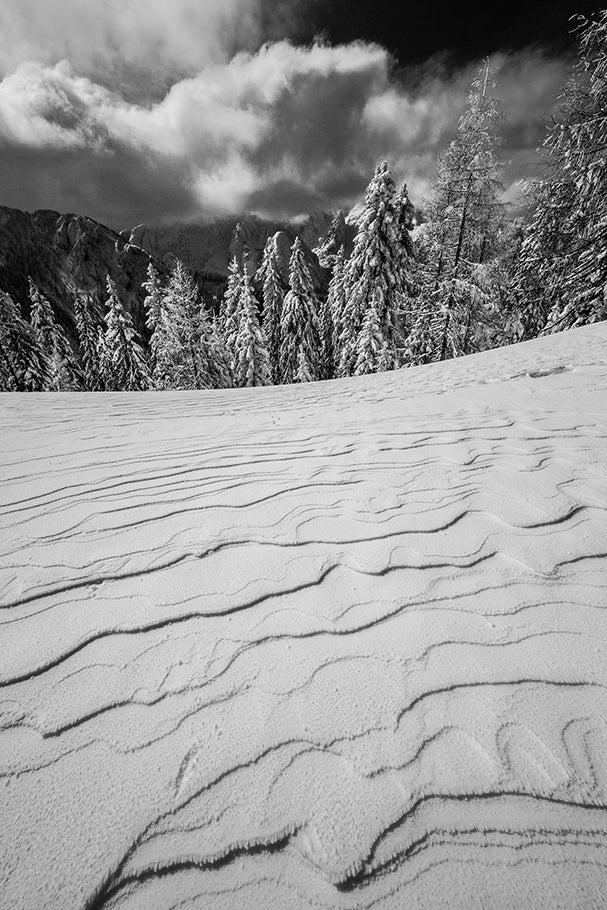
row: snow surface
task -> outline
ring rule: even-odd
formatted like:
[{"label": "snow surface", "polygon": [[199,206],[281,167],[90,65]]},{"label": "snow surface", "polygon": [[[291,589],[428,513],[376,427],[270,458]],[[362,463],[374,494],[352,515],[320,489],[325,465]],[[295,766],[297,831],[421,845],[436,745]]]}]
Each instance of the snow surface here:
[{"label": "snow surface", "polygon": [[607,323],[431,367],[309,386],[205,393],[3,395],[0,400],[2,535],[0,571],[0,906],[9,910],[120,908],[124,910],[286,910],[302,908],[603,908],[607,891]]}]

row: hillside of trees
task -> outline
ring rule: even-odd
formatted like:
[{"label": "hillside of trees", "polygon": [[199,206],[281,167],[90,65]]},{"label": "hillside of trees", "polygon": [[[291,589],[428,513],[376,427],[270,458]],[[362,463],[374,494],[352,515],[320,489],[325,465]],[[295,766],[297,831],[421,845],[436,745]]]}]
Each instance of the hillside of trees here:
[{"label": "hillside of trees", "polygon": [[224,388],[324,380],[436,362],[607,318],[607,11],[580,27],[579,60],[563,92],[541,149],[543,177],[527,187],[528,217],[513,221],[503,200],[498,128],[502,113],[495,98],[496,75],[486,62],[472,83],[456,136],[438,159],[429,200],[414,200],[424,213],[419,225],[406,186],[396,187],[387,162],[379,162],[368,187],[349,256],[337,239],[343,235],[343,212],[314,254],[320,268],[328,271],[328,287],[320,293],[310,273],[309,253],[297,236],[291,248],[288,277],[281,265],[276,235],[268,238],[260,267],[254,268],[245,244],[235,244],[226,288],[218,313],[203,299],[192,276],[180,261],[163,276],[151,261],[144,284],[146,331],[138,334],[123,299],[119,277],[106,277],[105,314],[101,322],[89,294],[74,295],[78,343],[69,341],[52,304],[30,279],[30,313],[27,319],[10,295],[0,291],[0,389],[7,391],[127,391]]}]

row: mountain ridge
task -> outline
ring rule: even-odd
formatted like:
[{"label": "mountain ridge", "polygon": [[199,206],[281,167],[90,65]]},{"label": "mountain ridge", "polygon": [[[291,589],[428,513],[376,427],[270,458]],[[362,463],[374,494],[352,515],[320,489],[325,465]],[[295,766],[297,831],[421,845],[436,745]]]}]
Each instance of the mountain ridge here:
[{"label": "mountain ridge", "polygon": [[[73,340],[76,336],[73,302],[77,294],[88,294],[99,319],[103,316],[106,297],[106,276],[116,281],[124,307],[132,314],[136,329],[143,339],[147,338],[144,307],[145,292],[142,287],[150,262],[165,282],[177,258],[181,259],[194,276],[207,305],[216,310],[224,290],[229,262],[234,253],[245,250],[251,274],[259,269],[267,237],[279,235],[279,264],[283,283],[288,284],[288,263],[290,246],[297,235],[301,237],[315,288],[320,294],[326,290],[329,272],[319,262],[314,249],[320,247],[335,225],[336,213],[315,213],[299,225],[269,221],[253,216],[220,218],[205,222],[165,225],[140,225],[119,232],[85,215],[40,209],[30,212],[0,205],[0,289],[11,295],[25,314],[29,313],[28,281],[30,277],[49,300],[59,321]],[[355,230],[337,215],[337,241],[350,249]]]}]

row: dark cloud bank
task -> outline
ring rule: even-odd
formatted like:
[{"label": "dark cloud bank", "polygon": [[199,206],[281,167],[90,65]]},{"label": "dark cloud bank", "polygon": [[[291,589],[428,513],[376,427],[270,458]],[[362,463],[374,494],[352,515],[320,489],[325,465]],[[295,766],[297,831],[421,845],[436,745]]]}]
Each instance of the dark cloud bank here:
[{"label": "dark cloud bank", "polygon": [[[108,0],[102,4],[81,0],[4,0],[0,13],[0,108],[1,204],[27,209],[44,207],[85,213],[115,227],[198,218],[206,214],[252,212],[285,219],[316,209],[350,207],[359,197],[378,158],[388,158],[398,179],[406,179],[415,202],[426,193],[435,155],[452,137],[477,61],[447,67],[437,59],[414,71],[399,68],[385,47],[371,42],[296,46],[283,39],[260,45],[263,38],[295,33],[301,26],[301,4],[287,3],[269,28],[267,3],[244,0],[172,0]],[[499,68],[499,93],[508,116],[503,128],[507,194],[515,199],[518,179],[533,173],[544,121],[569,70],[569,60],[527,49],[492,55]]]}]

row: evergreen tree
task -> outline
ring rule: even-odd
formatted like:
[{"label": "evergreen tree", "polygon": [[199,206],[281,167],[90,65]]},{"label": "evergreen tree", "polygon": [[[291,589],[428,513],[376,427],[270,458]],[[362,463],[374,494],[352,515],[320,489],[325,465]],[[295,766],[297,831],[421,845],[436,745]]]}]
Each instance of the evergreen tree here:
[{"label": "evergreen tree", "polygon": [[394,365],[393,358],[386,342],[384,341],[377,364],[376,372],[384,372],[392,369]]},{"label": "evergreen tree", "polygon": [[328,296],[321,303],[319,324],[320,328],[321,342],[321,350],[319,372],[319,379],[331,379],[334,375],[334,358],[333,343],[334,329],[332,317],[331,305]]},{"label": "evergreen tree", "polygon": [[281,319],[281,334],[280,369],[283,383],[296,382],[301,349],[309,366],[312,379],[317,378],[319,371],[320,329],[316,308],[316,302],[310,273],[305,261],[303,248],[298,236],[293,244],[290,261],[290,289],[284,300]]},{"label": "evergreen tree", "polygon": [[232,386],[231,365],[222,339],[217,337],[212,323],[199,296],[199,292],[192,276],[181,262],[177,261],[161,300],[155,328],[150,343],[153,360],[153,386],[158,389],[206,389]]},{"label": "evergreen tree", "polygon": [[107,312],[105,317],[106,327],[101,363],[105,389],[112,391],[140,391],[149,388],[149,375],[143,351],[138,342],[130,314],[122,306],[115,283],[108,276],[107,281],[108,300],[106,304]]},{"label": "evergreen tree", "polygon": [[163,298],[155,326],[150,339],[151,381],[152,387],[157,390],[178,389],[184,373],[183,364],[184,358],[177,324],[178,312],[169,296]]},{"label": "evergreen tree", "polygon": [[97,339],[95,351],[95,355],[98,369],[95,391],[106,391],[111,390],[111,380],[112,370],[111,353],[106,344],[105,337],[105,333],[101,325],[97,331]]},{"label": "evergreen tree", "polygon": [[191,274],[181,261],[177,261],[170,278],[168,293],[168,310],[174,320],[177,331],[180,350],[183,356],[180,380],[180,388],[204,389],[211,386],[206,353],[203,343],[206,334],[205,315],[200,300],[199,290]]},{"label": "evergreen tree", "polygon": [[[487,322],[491,328],[499,316],[486,274],[492,270],[492,260],[501,253],[500,244],[505,216],[505,206],[501,199],[501,170],[496,153],[498,143],[497,126],[500,116],[498,101],[489,95],[496,83],[490,66],[487,61],[479,71],[472,84],[466,109],[459,121],[457,136],[438,160],[428,218],[427,235],[428,249],[421,301],[423,310],[432,309],[432,318],[424,312],[421,325],[415,325],[414,334],[418,336],[419,347],[433,350],[433,359],[441,360],[474,350],[471,339],[480,337],[479,346],[491,346],[482,342],[482,325]],[[431,336],[424,341],[423,334]]]},{"label": "evergreen tree", "polygon": [[[326,301],[328,313],[325,317],[323,312],[321,321],[323,330],[324,352],[329,378],[340,375],[350,375],[349,372],[341,374],[340,364],[344,350],[349,353],[355,340],[354,328],[349,317],[345,286],[345,254],[342,246],[336,254],[333,261],[333,268]],[[327,322],[331,325],[331,339],[326,338]]]},{"label": "evergreen tree", "polygon": [[281,382],[280,366],[281,328],[281,317],[284,298],[284,291],[280,277],[278,262],[278,254],[276,242],[276,235],[268,238],[265,246],[260,274],[263,282],[263,328],[266,339],[270,361],[272,383],[277,384]]},{"label": "evergreen tree", "polygon": [[240,263],[245,263],[249,260],[250,252],[247,240],[245,227],[242,222],[238,222],[234,229],[230,243],[229,250],[231,255]]},{"label": "evergreen tree", "polygon": [[84,389],[88,391],[98,391],[101,384],[101,374],[98,351],[99,343],[99,327],[94,320],[93,305],[91,299],[83,294],[76,294],[74,301],[75,318],[79,344]]},{"label": "evergreen tree", "polygon": [[345,287],[346,305],[341,318],[342,337],[339,342],[341,375],[349,375],[357,362],[354,346],[367,311],[375,300],[383,337],[395,358],[403,340],[404,326],[401,313],[410,292],[413,247],[408,230],[404,225],[410,205],[406,199],[406,187],[399,196],[386,161],[378,165],[366,192],[364,210],[359,222],[352,255],[347,263],[344,283]]},{"label": "evergreen tree", "polygon": [[300,346],[298,354],[298,366],[295,381],[298,383],[308,382],[313,381],[311,367],[304,348]]},{"label": "evergreen tree", "polygon": [[345,242],[347,230],[344,212],[340,210],[334,217],[328,232],[320,244],[313,251],[317,257],[320,265],[324,268],[332,269],[335,259]]},{"label": "evergreen tree", "polygon": [[210,388],[233,388],[234,380],[231,360],[222,337],[218,331],[216,318],[210,319],[201,301],[202,318],[202,334],[201,339],[204,354],[206,358],[208,379]]},{"label": "evergreen tree", "polygon": [[240,322],[238,311],[243,281],[243,271],[236,256],[233,256],[229,266],[227,285],[220,308],[220,322],[222,329],[222,336],[229,359],[233,362],[236,355],[236,343]]},{"label": "evergreen tree", "polygon": [[579,59],[573,74],[560,98],[560,106],[540,151],[544,160],[545,178],[530,188],[530,198],[534,208],[530,229],[521,249],[519,283],[524,337],[532,337],[542,330],[557,331],[607,318],[607,126],[607,9],[591,21],[584,21],[580,33]]},{"label": "evergreen tree", "polygon": [[29,279],[29,294],[31,302],[30,322],[49,366],[49,383],[45,391],[61,391],[78,389],[80,385],[77,368],[72,350],[64,331],[56,321],[49,301]]},{"label": "evergreen tree", "polygon": [[179,259],[173,269],[161,303],[161,309],[155,334],[156,338],[152,347],[155,358],[154,378],[156,387],[167,389],[201,389],[211,387],[202,342],[204,332],[203,315],[200,305],[198,289],[191,275]]},{"label": "evergreen tree", "polygon": [[[149,262],[147,272],[147,280],[141,285],[146,292],[146,296],[144,300],[144,306],[146,313],[146,325],[150,332],[151,339],[153,336],[160,317],[162,304],[163,292],[159,275],[152,262]],[[150,365],[153,371],[154,365],[154,350],[150,344]]]},{"label": "evergreen tree", "polygon": [[385,370],[391,366],[390,345],[383,335],[383,329],[378,306],[378,302],[375,298],[366,311],[362,326],[356,341],[356,362],[354,370],[356,375],[360,375],[378,372],[381,368]]},{"label": "evergreen tree", "polygon": [[233,368],[235,383],[238,387],[268,385],[270,381],[270,368],[268,351],[264,335],[261,329],[258,318],[258,306],[251,287],[248,274],[245,270],[243,277],[238,308],[239,326],[235,344],[234,368]]},{"label": "evergreen tree", "polygon": [[50,365],[33,328],[21,315],[19,308],[8,293],[0,291],[0,391],[45,391],[52,385]]}]

